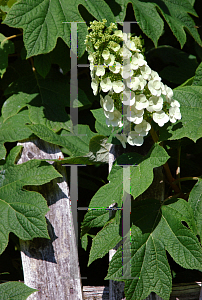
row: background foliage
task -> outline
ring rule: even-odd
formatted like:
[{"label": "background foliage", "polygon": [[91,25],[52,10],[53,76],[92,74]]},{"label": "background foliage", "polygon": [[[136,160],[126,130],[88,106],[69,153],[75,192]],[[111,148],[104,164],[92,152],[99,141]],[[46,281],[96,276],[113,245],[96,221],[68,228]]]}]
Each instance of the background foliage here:
[{"label": "background foliage", "polygon": [[[131,254],[123,253],[127,259],[123,269],[124,276],[128,275],[131,261],[131,274],[135,279],[125,279],[125,292],[127,299],[145,299],[152,290],[164,299],[168,299],[172,288],[172,281],[201,280],[202,262],[201,237],[202,231],[201,165],[202,121],[202,42],[201,38],[202,28],[200,0],[152,0],[97,0],[55,1],[45,0],[0,0],[1,29],[0,34],[0,102],[1,109],[0,124],[0,270],[0,291],[1,299],[7,299],[5,292],[14,299],[25,299],[33,291],[18,281],[23,279],[19,248],[19,239],[31,239],[35,237],[48,237],[45,218],[48,208],[44,198],[38,194],[26,191],[26,185],[41,185],[61,175],[51,166],[43,161],[32,160],[22,165],[16,165],[16,158],[20,151],[16,145],[18,141],[36,136],[48,142],[59,145],[65,156],[64,162],[72,164],[87,164],[88,166],[79,171],[79,199],[78,206],[88,206],[92,209],[85,214],[79,212],[79,221],[81,225],[81,244],[79,250],[80,263],[82,276],[87,276],[91,280],[83,285],[95,285],[108,284],[102,279],[111,279],[122,280],[122,251],[120,247],[112,260],[107,273],[108,261],[106,253],[122,239],[121,228],[122,215],[119,211],[110,219],[108,210],[100,210],[99,207],[107,207],[115,201],[118,207],[122,207],[123,179],[122,168],[117,164],[127,164],[134,165],[131,169],[131,193],[134,199],[143,193],[150,185],[153,179],[153,168],[164,165],[167,161],[171,172],[180,193],[176,193],[167,181],[166,198],[162,204],[155,199],[147,199],[143,201],[132,201],[131,228]],[[91,92],[89,68],[79,68],[78,77],[79,88],[77,105],[79,110],[79,118],[78,133],[84,136],[66,136],[71,132],[70,106],[70,23],[62,22],[84,22],[77,25],[78,31],[78,63],[88,64],[84,41],[90,21],[97,20],[101,21],[104,17],[109,22],[117,22],[122,30],[123,21],[135,21],[131,26],[131,32],[144,39],[145,55],[149,66],[160,74],[164,83],[174,89],[174,98],[180,102],[182,117],[177,123],[154,128],[159,137],[154,146],[150,135],[148,136],[149,150],[147,154],[135,152],[124,154],[118,158],[108,178],[108,161],[109,141],[119,144],[111,135],[111,128],[107,128],[98,97]],[[96,282],[94,281],[96,267],[101,270]],[[177,167],[181,168],[180,178],[176,174]],[[25,224],[24,228],[19,226],[20,222]],[[30,223],[36,230],[31,230]]]}]

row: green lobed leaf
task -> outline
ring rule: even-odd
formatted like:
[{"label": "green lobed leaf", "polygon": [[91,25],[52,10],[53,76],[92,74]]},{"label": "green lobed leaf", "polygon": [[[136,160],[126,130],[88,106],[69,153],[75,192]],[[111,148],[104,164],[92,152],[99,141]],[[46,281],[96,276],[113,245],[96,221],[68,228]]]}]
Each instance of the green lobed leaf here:
[{"label": "green lobed leaf", "polygon": [[81,225],[82,229],[84,227],[91,227],[89,228],[96,227],[103,227],[105,224],[109,219],[109,210],[104,209],[102,210],[98,210],[92,209],[94,210],[88,210],[88,211],[85,215]]},{"label": "green lobed leaf", "polygon": [[172,206],[168,205],[166,206],[162,206],[162,216],[161,220],[157,229],[157,235],[160,236],[164,243],[166,249],[175,261],[177,263],[184,268],[189,269],[193,269],[202,270],[202,251],[201,246],[197,238],[192,231],[185,227],[180,221],[184,218],[180,218],[177,212],[173,210]]},{"label": "green lobed leaf", "polygon": [[63,177],[51,165],[46,162],[42,162],[39,160],[31,160],[19,165],[15,164],[16,159],[22,147],[21,146],[17,146],[11,150],[6,160],[5,164],[1,166],[0,179],[0,250],[0,254],[4,251],[7,245],[9,232],[12,232],[22,240],[30,240],[36,237],[41,237],[50,239],[48,234],[46,221],[44,216],[48,211],[49,209],[46,201],[41,194],[31,191],[26,191],[23,187],[27,185],[41,185],[46,183],[57,177]]},{"label": "green lobed leaf", "polygon": [[108,253],[110,249],[114,248],[122,239],[122,237],[120,233],[120,226],[114,222],[111,222],[101,230],[98,233],[93,239],[89,257],[88,266],[95,260],[99,258],[101,258]]},{"label": "green lobed leaf", "polygon": [[192,6],[194,5],[195,1],[196,0],[188,0]]},{"label": "green lobed leaf", "polygon": [[29,115],[27,110],[24,110],[13,116],[5,121],[3,121],[2,115],[0,118],[0,159],[1,159],[5,158],[6,152],[4,145],[5,142],[14,142],[22,140],[28,138],[32,135],[32,131],[24,124],[29,123],[30,123]]},{"label": "green lobed leaf", "polygon": [[153,169],[162,165],[165,164],[169,157],[169,156],[162,146],[157,145],[159,144],[154,144],[154,145],[146,156],[147,157],[142,157],[136,153],[134,153],[124,154],[117,158],[115,165],[130,165],[136,165],[132,167],[131,168],[131,174],[130,179],[131,191],[130,191],[125,190],[129,193],[131,192],[131,193],[134,198],[134,199],[143,193],[151,184],[153,180]]},{"label": "green lobed leaf", "polygon": [[66,44],[70,47],[70,36],[71,30],[69,22],[83,22],[77,25],[78,33],[78,57],[82,56],[85,50],[84,40],[87,34],[87,27],[78,9],[78,5],[83,5],[88,11],[91,14],[100,21],[105,18],[108,22],[108,25],[115,20],[113,15],[109,7],[104,0],[89,1],[81,0],[77,0],[73,2],[70,0],[61,0],[63,1],[55,0],[54,2],[50,0],[37,0],[33,1],[29,0],[21,0],[12,6],[4,22],[4,23],[11,27],[19,28],[23,28],[23,38],[26,50],[27,50],[27,58],[33,56],[50,52],[56,46],[56,42],[59,37],[63,39]]},{"label": "green lobed leaf", "polygon": [[116,15],[116,21],[120,23],[123,22],[126,15],[126,9],[129,2],[132,3],[135,17],[138,25],[144,33],[147,36],[154,42],[155,48],[157,45],[158,40],[161,35],[162,35],[163,31],[163,22],[156,9],[154,4],[149,2],[148,0],[146,4],[144,1],[134,0],[128,1],[130,0],[116,0],[116,4],[117,2],[121,7],[121,13],[120,11],[118,15]]},{"label": "green lobed leaf", "polygon": [[122,207],[123,187],[123,168],[117,165],[132,165],[131,168],[130,178],[131,192],[126,189],[128,179],[124,180],[124,190],[129,193],[131,193],[134,198],[138,197],[141,194],[150,186],[153,180],[153,168],[163,165],[167,161],[169,157],[166,151],[162,147],[157,144],[155,144],[150,151],[146,157],[144,157],[139,154],[133,152],[131,153],[124,154],[117,158],[108,177],[109,183],[101,187],[93,197],[89,205],[90,208],[98,208],[109,207],[113,202],[118,203],[118,207]]},{"label": "green lobed leaf", "polygon": [[[78,134],[69,132],[70,131],[62,130],[59,135],[45,126],[40,124],[36,124],[34,125],[27,125],[27,126],[35,135],[44,140],[51,143],[67,148],[69,151],[71,156],[81,156],[85,155],[89,153],[89,142],[92,137],[96,135],[96,133],[93,133],[90,129],[88,125],[83,125],[79,124],[78,127]],[[89,160],[88,158],[83,161]]]},{"label": "green lobed leaf", "polygon": [[197,30],[194,26],[196,26],[195,25],[194,21],[190,15],[190,14],[196,17],[197,17],[197,15],[193,7],[190,3],[189,0],[174,0],[176,1],[170,0],[152,0],[153,3],[156,3],[171,30],[177,39],[181,46],[181,48],[183,47],[186,41],[186,32],[188,32],[195,40],[200,46],[202,46],[202,42]]},{"label": "green lobed leaf", "polygon": [[101,187],[93,197],[89,205],[89,208],[106,208],[110,206],[114,202],[118,203],[118,206],[122,206],[121,205],[123,190],[123,184],[122,180],[123,176],[123,171],[121,167],[119,167],[119,170],[115,173],[113,178],[111,182]]},{"label": "green lobed leaf", "polygon": [[180,87],[189,86],[191,86],[194,80],[194,76],[190,78],[181,84]]},{"label": "green lobed leaf", "polygon": [[144,0],[138,1],[140,0],[115,0],[121,7],[121,12],[119,11],[116,15],[116,21],[120,23],[123,22],[126,14],[126,9],[129,2],[132,3],[136,20],[141,29],[154,43],[155,47],[157,46],[157,42],[159,38],[163,32],[163,23],[162,19],[158,14],[162,15],[165,20],[173,33],[179,42],[182,48],[186,41],[186,35],[185,30],[192,36],[199,45],[202,45],[202,42],[199,35],[194,22],[192,18],[189,14],[198,17],[193,7],[193,4],[188,0],[174,0],[152,0],[148,1]]},{"label": "green lobed leaf", "polygon": [[[8,94],[15,93],[5,101],[2,108],[2,113],[4,120],[18,113],[23,107],[28,107],[29,111],[29,116],[32,123],[45,125],[56,132],[63,128],[69,130],[70,128],[70,116],[65,112],[65,107],[70,107],[70,86],[64,76],[58,72],[52,70],[45,79],[38,75],[34,76],[30,69],[29,75],[20,77],[19,79],[9,86],[5,93],[6,95]],[[74,101],[74,107],[79,107],[91,104],[82,90],[78,89],[78,97],[77,101]]]},{"label": "green lobed leaf", "polygon": [[9,299],[16,300],[26,300],[28,296],[37,291],[36,289],[33,289],[27,286],[24,283],[12,281],[11,282],[7,282],[2,284],[0,284],[0,299],[3,300],[11,300]]},{"label": "green lobed leaf", "polygon": [[[145,299],[152,291],[164,299],[167,300],[171,292],[172,286],[172,280],[170,268],[167,260],[165,248],[160,238],[155,235],[155,229],[158,224],[161,217],[160,210],[160,202],[154,199],[146,200],[135,202],[134,205],[132,220],[134,224],[131,228],[131,234],[130,239],[127,239],[123,246],[119,248],[113,257],[110,263],[107,276],[105,279],[110,279],[118,281],[125,281],[125,288],[124,290],[126,299],[137,300]],[[144,209],[145,215],[141,214]]]},{"label": "green lobed leaf", "polygon": [[198,181],[193,188],[190,193],[188,201],[193,211],[194,216],[197,226],[198,231],[200,238],[201,242],[202,240],[202,179],[199,178]]},{"label": "green lobed leaf", "polygon": [[172,277],[165,250],[167,250],[174,260],[184,268],[201,270],[202,266],[202,250],[198,240],[194,233],[180,222],[185,220],[192,228],[195,228],[195,224],[189,203],[182,199],[173,199],[166,205],[161,205],[156,199],[147,199],[139,201],[134,201],[131,219],[132,224],[131,231],[131,238],[127,239],[123,246],[119,248],[113,257],[110,263],[106,279],[108,279],[125,282],[125,290],[126,299],[135,300],[144,300],[152,291],[162,298],[166,300],[170,299],[170,295],[172,288]]},{"label": "green lobed leaf", "polygon": [[5,74],[6,69],[8,65],[8,55],[14,53],[15,51],[14,45],[12,41],[8,40],[6,40],[6,37],[2,34],[0,32],[0,76],[2,79],[4,72]]},{"label": "green lobed leaf", "polygon": [[174,89],[174,94],[173,98],[178,101],[179,101],[180,105],[180,112],[181,110],[182,119],[173,124],[169,123],[165,125],[159,129],[160,134],[159,141],[168,140],[173,140],[180,139],[184,137],[188,137],[195,142],[202,136],[202,86],[185,86]]},{"label": "green lobed leaf", "polygon": [[169,203],[169,207],[172,211],[173,208],[173,215],[174,215],[182,221],[185,221],[196,236],[198,233],[198,232],[194,216],[193,210],[190,204],[191,203],[189,203],[183,199],[179,199],[174,198],[165,202],[167,206]]}]

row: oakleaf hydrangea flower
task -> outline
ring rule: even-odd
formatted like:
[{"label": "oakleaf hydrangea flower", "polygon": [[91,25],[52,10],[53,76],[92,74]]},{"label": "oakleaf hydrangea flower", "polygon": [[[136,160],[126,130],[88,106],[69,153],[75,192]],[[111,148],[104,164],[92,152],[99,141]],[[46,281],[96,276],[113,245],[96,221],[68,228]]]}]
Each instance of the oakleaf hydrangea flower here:
[{"label": "oakleaf hydrangea flower", "polygon": [[148,105],[147,109],[149,112],[153,112],[162,110],[163,106],[163,98],[161,97],[153,96],[149,98],[149,107]]},{"label": "oakleaf hydrangea flower", "polygon": [[121,127],[123,126],[122,121],[122,114],[117,110],[116,110],[112,113],[111,114],[113,115],[113,119],[109,118],[106,118],[106,123],[108,126],[109,127],[111,125],[115,127],[117,126]]},{"label": "oakleaf hydrangea flower", "polygon": [[96,69],[96,75],[99,76],[103,76],[105,73],[105,67],[102,65],[98,65]]},{"label": "oakleaf hydrangea flower", "polygon": [[116,74],[120,72],[121,68],[121,64],[120,63],[115,61],[113,66],[109,66],[109,70],[114,73]]},{"label": "oakleaf hydrangea flower", "polygon": [[112,112],[114,111],[114,102],[112,98],[108,95],[106,95],[104,99],[103,108],[103,109],[107,111]]},{"label": "oakleaf hydrangea flower", "polygon": [[135,146],[141,146],[143,143],[143,136],[142,136],[135,131],[131,131],[128,136],[127,141],[130,145]]},{"label": "oakleaf hydrangea flower", "polygon": [[117,133],[115,135],[125,149],[127,143],[134,146],[141,146],[144,141],[144,137],[147,136],[151,128],[150,124],[152,120],[161,127],[168,122],[174,123],[181,119],[180,104],[177,100],[173,99],[173,90],[162,82],[158,73],[150,68],[147,63],[144,56],[142,42],[140,38],[136,36],[133,37],[130,33],[124,33],[118,29],[116,24],[112,23],[106,28],[107,19],[105,19],[101,22],[93,21],[88,29],[90,31],[85,40],[86,48],[90,65],[90,72],[92,80],[91,85],[94,95],[97,95],[98,91],[106,94],[104,98],[100,93],[100,104],[106,119],[107,126],[118,127],[124,126],[128,122],[130,126],[129,132]]},{"label": "oakleaf hydrangea flower", "polygon": [[112,89],[112,83],[110,79],[111,78],[104,78],[100,83],[100,84],[102,91],[106,93],[107,92]]},{"label": "oakleaf hydrangea flower", "polygon": [[141,95],[137,95],[136,98],[135,108],[138,110],[141,110],[148,107],[149,103],[149,102],[144,94],[139,94]]},{"label": "oakleaf hydrangea flower", "polygon": [[121,99],[123,104],[125,105],[132,106],[135,102],[135,94],[134,92],[129,90],[129,91],[124,90],[120,95],[120,99]]},{"label": "oakleaf hydrangea flower", "polygon": [[135,105],[131,105],[133,106],[128,106],[127,111],[127,118],[129,121],[134,123],[137,124],[141,123],[143,119],[144,109],[138,110],[136,109]]},{"label": "oakleaf hydrangea flower", "polygon": [[125,88],[125,87],[124,83],[120,80],[116,81],[113,81],[112,85],[113,87],[113,89],[115,93],[119,93],[123,91]]},{"label": "oakleaf hydrangea flower", "polygon": [[142,136],[146,136],[150,130],[151,128],[150,122],[149,124],[146,120],[143,120],[141,123],[136,125],[135,127],[135,131],[141,135]]},{"label": "oakleaf hydrangea flower", "polygon": [[158,111],[154,113],[153,114],[153,120],[161,127],[166,123],[169,121],[169,117],[165,112],[161,110],[162,111]]}]

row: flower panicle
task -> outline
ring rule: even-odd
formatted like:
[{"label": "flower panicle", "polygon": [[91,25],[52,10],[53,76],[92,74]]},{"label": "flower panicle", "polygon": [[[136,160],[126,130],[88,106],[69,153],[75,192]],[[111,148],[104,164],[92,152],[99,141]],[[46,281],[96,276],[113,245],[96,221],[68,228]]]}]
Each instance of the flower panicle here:
[{"label": "flower panicle", "polygon": [[94,21],[90,23],[89,31],[92,30],[86,37],[85,43],[89,61],[92,81],[91,86],[94,96],[101,92],[107,93],[104,98],[100,93],[100,101],[106,120],[107,126],[119,127],[123,127],[123,120],[125,125],[128,121],[133,130],[124,131],[120,134],[116,133],[116,136],[125,148],[127,143],[134,146],[141,146],[144,141],[144,137],[147,136],[151,128],[151,119],[161,127],[169,121],[173,123],[181,119],[180,104],[177,100],[173,99],[173,92],[171,88],[163,84],[158,73],[150,68],[147,63],[143,54],[143,42],[140,37],[134,37],[129,33],[125,33],[117,29],[117,25],[113,23],[106,27],[107,20],[103,18],[102,22]]}]

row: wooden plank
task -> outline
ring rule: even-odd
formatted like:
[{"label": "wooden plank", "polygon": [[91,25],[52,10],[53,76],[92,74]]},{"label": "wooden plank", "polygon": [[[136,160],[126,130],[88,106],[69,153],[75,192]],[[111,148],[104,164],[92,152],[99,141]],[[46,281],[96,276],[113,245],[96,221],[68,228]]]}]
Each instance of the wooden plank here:
[{"label": "wooden plank", "polygon": [[[170,300],[199,300],[199,296],[202,283],[200,282],[194,282],[190,283],[185,283],[173,284],[173,287],[171,295]],[[103,299],[105,300],[109,300],[109,287],[101,286],[84,286],[83,289],[84,299],[87,300],[99,300]],[[144,300],[163,300],[162,298],[158,296],[153,293],[152,293]]]},{"label": "wooden plank", "polygon": [[[77,248],[70,203],[69,190],[67,183],[67,178],[65,168],[58,163],[54,163],[54,165],[64,178],[53,179],[50,183],[46,184],[41,187],[28,187],[29,190],[34,190],[41,193],[47,201],[50,210],[46,215],[49,235],[51,240],[36,238],[30,241],[20,241],[21,254],[24,276],[24,283],[31,288],[39,289],[39,292],[35,292],[26,299],[31,300],[68,300],[83,299],[80,274],[78,260]],[[18,144],[24,147],[18,162],[20,164],[31,159],[56,159],[64,157],[58,146],[42,141],[41,139],[35,138],[36,139],[24,141]]]},{"label": "wooden plank", "polygon": [[83,289],[84,300],[109,300],[109,288],[104,286],[84,286]]}]

